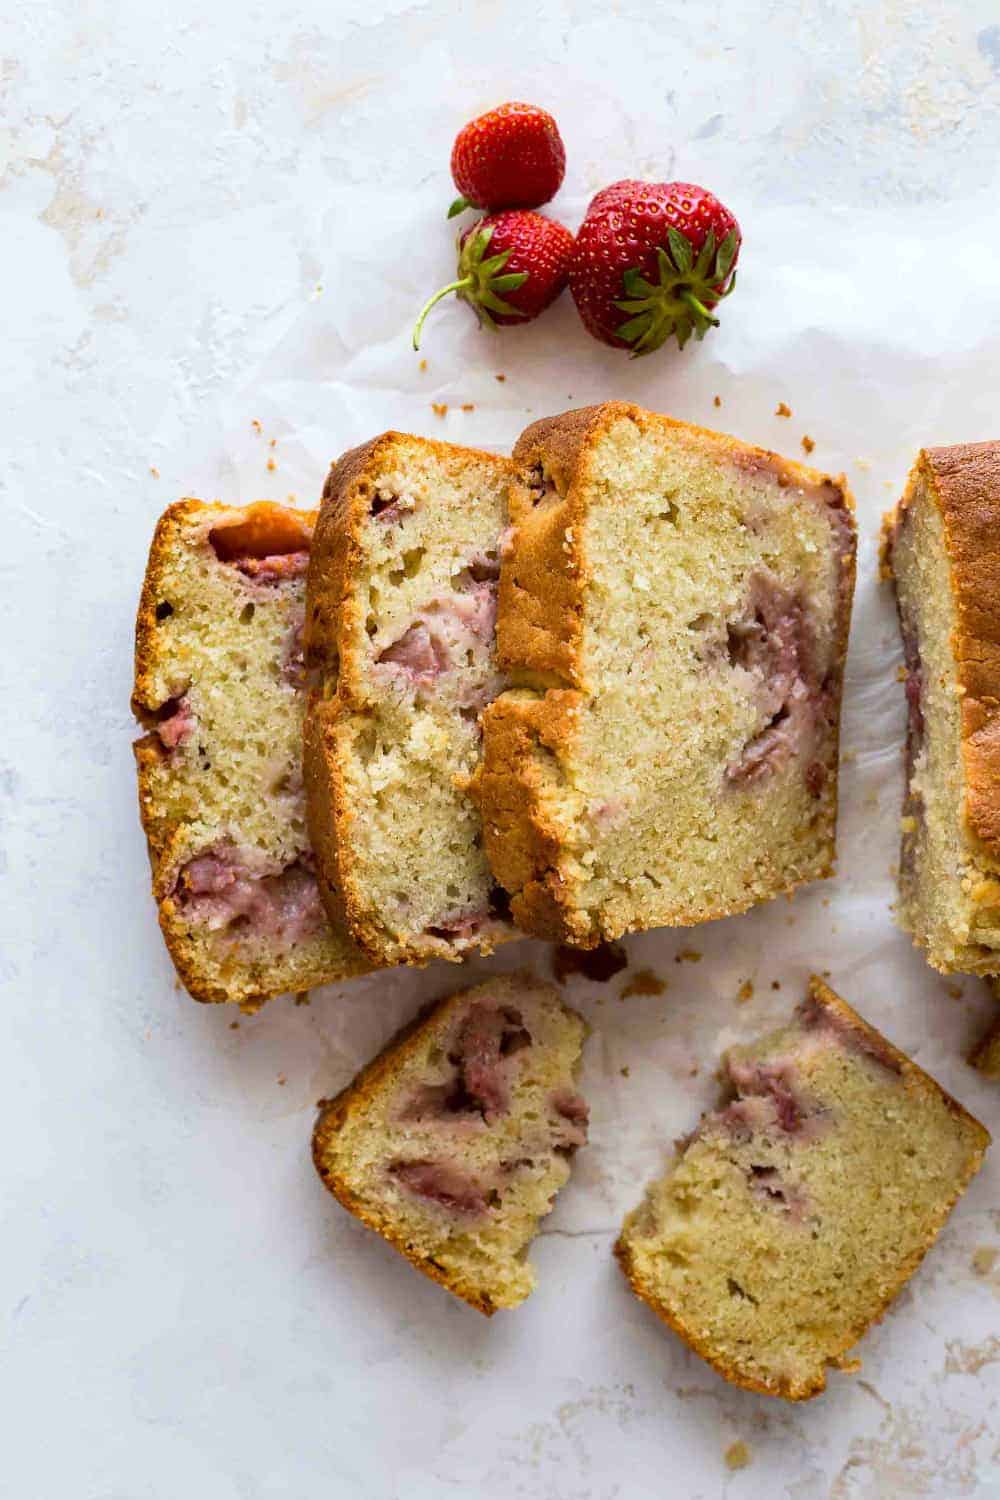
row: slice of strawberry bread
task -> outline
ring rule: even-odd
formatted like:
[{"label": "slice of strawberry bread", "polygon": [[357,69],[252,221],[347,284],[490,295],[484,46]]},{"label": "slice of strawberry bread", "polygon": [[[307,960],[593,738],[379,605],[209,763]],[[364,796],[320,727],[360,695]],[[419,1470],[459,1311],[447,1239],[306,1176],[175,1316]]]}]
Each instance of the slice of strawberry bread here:
[{"label": "slice of strawberry bread", "polygon": [[484,713],[484,758],[471,786],[483,818],[486,851],[518,925],[534,935],[586,947],[650,926],[687,925],[734,913],[831,872],[834,861],[841,687],[853,586],[855,545],[852,503],[843,483],[737,440],[613,401],[534,424],[517,441],[511,500],[512,533],[502,560],[498,621],[498,662],[511,684]]},{"label": "slice of strawberry bread", "polygon": [[487,1315],[522,1302],[534,1286],[534,1272],[525,1257],[527,1247],[570,1174],[571,1158],[587,1137],[588,1109],[575,1084],[586,1029],[581,1017],[564,1005],[553,987],[522,975],[495,979],[439,1002],[398,1035],[339,1096],[323,1107],[313,1135],[313,1159],[323,1181],[345,1207],[382,1236],[423,1272]]},{"label": "slice of strawberry bread", "polygon": [[752,1046],[732,1048],[723,1062],[728,1096],[679,1147],[674,1163],[625,1221],[615,1252],[636,1294],[725,1378],[747,1388],[799,1401],[824,1390],[827,1366],[844,1367],[849,1350],[882,1315],[917,1267],[981,1162],[990,1136],[962,1107],[815,977],[806,998],[789,1024]]},{"label": "slice of strawberry bread", "polygon": [[301,768],[301,728],[305,702],[302,634],[306,569],[315,515],[264,502],[237,508],[188,499],[171,506],[159,521],[153,539],[137,618],[133,710],[147,732],[135,745],[140,811],[148,843],[161,928],[178,973],[192,997],[205,1001],[235,1001],[251,1007],[272,996],[342,980],[372,968],[344,932],[329,922],[320,899],[307,832]]}]

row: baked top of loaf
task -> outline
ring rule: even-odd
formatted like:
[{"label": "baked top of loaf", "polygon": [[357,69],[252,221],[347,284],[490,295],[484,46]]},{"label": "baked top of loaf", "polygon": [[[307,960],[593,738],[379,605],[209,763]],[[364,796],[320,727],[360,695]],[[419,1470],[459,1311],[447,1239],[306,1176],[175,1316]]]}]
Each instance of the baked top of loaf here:
[{"label": "baked top of loaf", "polygon": [[535,935],[589,947],[633,929],[694,923],[736,912],[831,871],[834,857],[841,682],[853,587],[855,542],[851,498],[842,482],[733,439],[616,401],[536,423],[522,435],[513,453],[518,472],[511,489],[511,536],[504,552],[499,595],[498,656],[512,684],[484,713],[484,759],[471,788],[483,814],[486,851],[518,924]]},{"label": "baked top of loaf", "polygon": [[894,579],[907,672],[907,773],[900,872],[899,918],[935,968],[988,974],[1000,971],[1000,441],[921,450],[903,496],[883,527],[883,572]]},{"label": "baked top of loaf", "polygon": [[887,1308],[917,1267],[983,1159],[990,1138],[984,1127],[816,977],[790,1023],[754,1045],[733,1048],[723,1062],[728,1097],[679,1147],[674,1163],[625,1221],[615,1252],[636,1294],[724,1377],[746,1388],[799,1401],[825,1388],[827,1365],[844,1367],[846,1354]]},{"label": "baked top of loaf", "polygon": [[315,515],[264,502],[236,508],[188,499],[171,506],[160,519],[153,538],[137,617],[133,710],[148,732],[135,744],[141,819],[146,832],[161,928],[178,973],[194,999],[254,1005],[270,997],[338,981],[372,968],[352,942],[326,919],[312,867],[301,773],[301,726],[304,707],[302,643],[305,573]]},{"label": "baked top of loaf", "polygon": [[313,1137],[313,1160],[323,1181],[345,1207],[407,1257],[418,1269],[485,1314],[520,1303],[533,1289],[535,1278],[524,1252],[570,1174],[571,1157],[586,1140],[588,1111],[575,1083],[586,1028],[580,1016],[563,1004],[554,988],[525,975],[495,979],[441,1001],[416,1017],[319,1115]]},{"label": "baked top of loaf", "polygon": [[513,935],[482,848],[480,818],[463,785],[480,757],[480,712],[498,688],[494,636],[500,534],[505,524],[510,463],[490,454],[390,432],[345,455],[330,472],[317,525],[308,576],[307,653],[319,684],[310,696],[305,729],[304,758],[310,825],[324,899],[374,961],[387,964],[460,957]]}]

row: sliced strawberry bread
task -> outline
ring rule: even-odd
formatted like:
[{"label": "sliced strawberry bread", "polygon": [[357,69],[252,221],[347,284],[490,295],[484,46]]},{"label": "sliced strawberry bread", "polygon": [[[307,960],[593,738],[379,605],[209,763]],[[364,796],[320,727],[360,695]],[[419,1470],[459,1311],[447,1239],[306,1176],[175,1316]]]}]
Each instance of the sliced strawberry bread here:
[{"label": "sliced strawberry bread", "polygon": [[815,977],[792,1022],[754,1045],[731,1049],[723,1064],[728,1097],[680,1146],[673,1165],[625,1222],[615,1253],[636,1294],[725,1378],[747,1388],[799,1401],[823,1390],[828,1366],[843,1366],[849,1350],[884,1312],[915,1270],[981,1162],[990,1136],[960,1105]]},{"label": "sliced strawberry bread", "polygon": [[526,1249],[570,1174],[571,1157],[587,1138],[588,1109],[575,1084],[585,1031],[582,1018],[563,1004],[553,987],[523,976],[493,980],[440,1002],[400,1033],[345,1091],[323,1108],[314,1131],[312,1155],[322,1180],[346,1208],[387,1240],[423,1272],[487,1315],[522,1302],[534,1286],[534,1273],[525,1258]]},{"label": "sliced strawberry bread", "polygon": [[512,684],[484,713],[484,759],[471,787],[483,817],[486,850],[519,926],[538,936],[590,947],[634,929],[695,923],[737,912],[830,872],[834,862],[841,683],[854,579],[855,540],[851,498],[841,482],[730,438],[614,401],[535,423],[515,446],[516,479],[511,490],[511,537],[504,553],[499,596],[498,657]]},{"label": "sliced strawberry bread", "polygon": [[308,839],[301,769],[301,728],[305,702],[302,647],[305,579],[314,515],[267,503],[235,508],[188,499],[170,507],[160,520],[153,539],[137,619],[133,710],[148,732],[135,745],[142,822],[147,836],[161,927],[179,975],[192,996],[203,1001],[234,1001],[251,1006],[269,997],[341,980],[372,967],[343,931],[329,923],[320,898]]},{"label": "sliced strawberry bread", "polygon": [[459,958],[476,947],[486,951],[510,933],[503,894],[497,891],[483,851],[479,816],[464,787],[481,754],[480,713],[499,687],[494,646],[500,535],[506,523],[509,462],[485,453],[389,432],[343,457],[327,479],[308,575],[306,645],[318,685],[311,691],[305,729],[304,762],[310,824],[321,889],[334,920],[343,920],[373,961],[385,964]]},{"label": "sliced strawberry bread", "polygon": [[907,764],[900,871],[899,920],[936,969],[984,974],[1000,973],[1000,441],[921,450],[896,511],[887,518],[883,533],[883,571],[894,580],[905,659],[908,708]]}]

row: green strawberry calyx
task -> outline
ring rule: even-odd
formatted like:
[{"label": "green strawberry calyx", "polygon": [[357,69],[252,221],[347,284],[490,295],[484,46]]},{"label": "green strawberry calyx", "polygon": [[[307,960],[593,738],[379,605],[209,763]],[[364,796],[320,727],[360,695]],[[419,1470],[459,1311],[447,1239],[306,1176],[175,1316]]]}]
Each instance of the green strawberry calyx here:
[{"label": "green strawberry calyx", "polygon": [[518,317],[528,316],[505,300],[504,294],[517,290],[527,281],[529,272],[505,272],[504,268],[513,252],[511,248],[492,256],[486,255],[493,233],[494,226],[474,228],[463,238],[459,237],[458,277],[435,293],[420,311],[413,335],[413,348],[418,351],[424,322],[433,305],[452,292],[470,304],[476,312],[482,326],[496,330],[495,314]]},{"label": "green strawberry calyx", "polygon": [[732,269],[739,243],[736,230],[731,230],[717,246],[714,230],[710,230],[696,258],[690,240],[673,226],[668,229],[669,254],[663,246],[657,248],[659,283],[650,282],[636,267],[623,272],[625,298],[614,303],[615,307],[632,315],[615,330],[616,336],[632,346],[633,357],[657,350],[670,336],[675,336],[682,349],[693,332],[700,341],[708,330],[720,324],[709,309],[734,289],[737,275]]}]

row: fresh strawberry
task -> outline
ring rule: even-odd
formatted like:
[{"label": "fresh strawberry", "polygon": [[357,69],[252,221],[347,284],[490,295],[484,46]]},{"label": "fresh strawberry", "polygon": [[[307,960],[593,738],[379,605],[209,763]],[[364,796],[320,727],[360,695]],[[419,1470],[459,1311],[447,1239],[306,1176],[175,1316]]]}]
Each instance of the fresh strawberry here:
[{"label": "fresh strawberry", "polygon": [[741,244],[741,233],[735,217],[709,192],[693,184],[620,181],[599,192],[592,201],[577,236],[570,271],[570,289],[585,326],[594,337],[612,346],[629,348],[635,356],[653,351],[674,335],[682,349],[692,333],[700,340],[710,327],[719,325],[711,311],[735,286],[735,267]]},{"label": "fresh strawberry", "polygon": [[422,327],[427,314],[437,301],[453,292],[472,306],[485,327],[528,321],[538,316],[565,288],[574,241],[571,232],[561,224],[532,211],[518,209],[486,215],[458,236],[458,278],[437,292],[421,310],[413,335],[413,348],[418,349]]},{"label": "fresh strawberry", "polygon": [[554,118],[544,110],[526,103],[506,103],[467,124],[458,134],[452,150],[451,169],[454,182],[461,196],[450,205],[449,218],[471,206],[493,210],[516,207],[533,208],[548,202],[560,188],[565,172],[565,149]]}]

